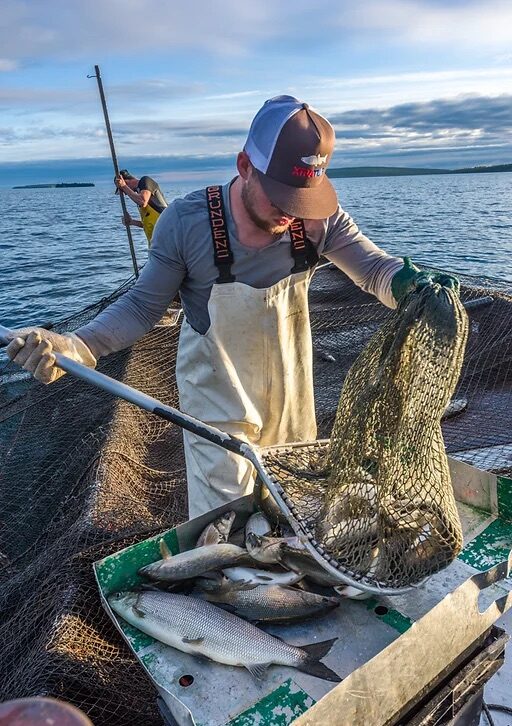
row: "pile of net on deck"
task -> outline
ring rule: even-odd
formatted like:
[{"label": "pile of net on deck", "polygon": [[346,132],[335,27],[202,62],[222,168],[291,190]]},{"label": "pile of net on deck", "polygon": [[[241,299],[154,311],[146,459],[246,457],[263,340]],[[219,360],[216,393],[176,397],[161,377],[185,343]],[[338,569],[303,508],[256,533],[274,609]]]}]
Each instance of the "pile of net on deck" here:
[{"label": "pile of net on deck", "polygon": [[[102,608],[91,563],[126,546],[186,520],[186,485],[181,431],[177,427],[66,375],[51,387],[42,386],[14,366],[0,366],[0,638],[0,699],[49,694],[69,701],[86,711],[96,725],[162,724],[155,702],[156,692]],[[492,295],[491,301],[470,311],[470,334],[461,378],[454,397],[466,401],[464,411],[442,424],[447,449],[492,471],[508,472],[502,453],[512,447],[512,434],[509,423],[512,382],[512,297],[497,282],[464,278],[461,298],[466,301]],[[315,388],[320,436],[329,436],[335,418],[342,383],[352,363],[373,336],[394,313],[358,289],[338,270],[324,268],[316,274],[309,294],[315,356]],[[162,324],[128,350],[101,359],[98,369],[176,407],[178,402],[174,371],[179,325]],[[85,323],[127,288],[120,289],[117,294],[53,326],[56,331],[72,330]]]}]

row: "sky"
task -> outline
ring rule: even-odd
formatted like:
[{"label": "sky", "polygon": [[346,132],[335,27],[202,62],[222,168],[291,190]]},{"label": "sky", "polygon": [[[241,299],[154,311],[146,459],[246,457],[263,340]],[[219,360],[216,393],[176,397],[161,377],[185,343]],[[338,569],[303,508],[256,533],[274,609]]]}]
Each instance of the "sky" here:
[{"label": "sky", "polygon": [[2,0],[0,19],[0,178],[38,182],[62,180],[112,180],[109,149],[95,77],[89,78],[96,64],[100,67],[120,165],[140,173],[159,173],[164,180],[194,179],[214,170],[234,169],[234,157],[242,147],[252,118],[266,98],[287,93],[306,101],[329,119],[336,129],[336,149],[331,166],[396,166],[454,168],[512,162],[512,3],[508,0],[317,0],[191,0],[183,2],[142,3],[138,0]]}]

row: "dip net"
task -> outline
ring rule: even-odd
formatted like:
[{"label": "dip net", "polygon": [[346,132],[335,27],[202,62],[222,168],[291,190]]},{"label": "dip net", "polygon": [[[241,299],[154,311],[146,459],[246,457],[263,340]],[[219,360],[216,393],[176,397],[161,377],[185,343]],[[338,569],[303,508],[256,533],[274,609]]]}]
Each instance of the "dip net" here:
[{"label": "dip net", "polygon": [[353,365],[345,379],[331,436],[327,466],[328,474],[327,485],[316,527],[316,537],[327,552],[350,571],[389,587],[401,587],[418,582],[449,564],[462,549],[462,529],[455,502],[441,428],[441,418],[453,395],[460,375],[468,333],[467,314],[457,294],[437,285],[427,285],[417,292],[411,293],[372,339]]},{"label": "dip net", "polygon": [[408,296],[372,338],[353,364],[345,378],[329,443],[322,446],[275,447],[269,457],[264,453],[265,468],[271,464],[274,483],[278,484],[294,518],[319,554],[341,573],[368,587],[392,590],[405,588],[422,580],[450,563],[462,549],[462,529],[454,498],[441,429],[441,418],[454,392],[461,370],[468,331],[467,313],[454,291],[435,285],[427,285]]},{"label": "dip net", "polygon": [[[183,522],[187,517],[185,471],[181,429],[66,375],[51,386],[43,387],[13,365],[0,361],[0,643],[0,700],[45,694],[67,700],[85,711],[96,726],[161,725],[155,690],[101,606],[91,563],[128,545]],[[469,309],[469,339],[459,384],[452,399],[462,402],[456,415],[441,422],[447,452],[488,471],[495,471],[504,483],[512,473],[512,433],[509,420],[512,383],[512,291],[496,281],[464,277],[461,299],[477,305]],[[309,296],[315,356],[315,393],[320,437],[328,437],[335,421],[343,381],[355,359],[395,314],[355,287],[340,271],[326,267],[316,273]],[[179,328],[172,313],[132,348],[100,360],[101,371],[171,405],[179,405],[174,372]],[[78,328],[130,287],[129,282],[114,295],[52,326],[58,333]],[[319,442],[303,449],[298,467],[310,470],[313,461],[325,462],[329,442]]]}]

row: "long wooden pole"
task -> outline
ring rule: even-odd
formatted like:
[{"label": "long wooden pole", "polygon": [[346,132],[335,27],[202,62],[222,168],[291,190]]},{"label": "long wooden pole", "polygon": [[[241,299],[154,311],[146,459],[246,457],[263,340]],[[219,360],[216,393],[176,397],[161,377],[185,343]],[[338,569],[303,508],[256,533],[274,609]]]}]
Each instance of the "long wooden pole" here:
[{"label": "long wooden pole", "polygon": [[[108,113],[105,96],[102,83],[99,66],[95,64],[95,76],[97,80],[103,111],[113,164],[116,178],[119,176],[119,170]],[[129,243],[133,266],[135,276],[139,277],[139,272],[132,235],[129,225],[125,225]],[[119,196],[123,213],[123,219],[128,218],[128,213],[124,194],[120,191]]]}]

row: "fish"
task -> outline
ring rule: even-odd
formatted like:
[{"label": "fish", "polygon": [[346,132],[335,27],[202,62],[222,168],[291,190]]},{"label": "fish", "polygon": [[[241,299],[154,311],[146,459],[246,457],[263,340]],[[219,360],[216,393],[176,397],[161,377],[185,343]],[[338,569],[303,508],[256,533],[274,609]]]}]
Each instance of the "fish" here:
[{"label": "fish", "polygon": [[192,595],[206,600],[243,618],[253,622],[289,623],[298,622],[313,617],[322,616],[339,606],[339,599],[320,595],[302,590],[273,585],[261,585],[249,590],[218,593],[193,590]]},{"label": "fish", "polygon": [[[246,590],[255,588],[260,583],[247,578],[232,579],[223,572],[209,572],[195,579],[194,584],[203,591],[219,594],[225,593],[238,590]],[[248,568],[239,568],[242,569],[250,569]]]},{"label": "fish", "polygon": [[304,548],[299,537],[285,538],[280,538],[265,536],[260,536],[251,531],[246,538],[246,545],[247,551],[251,557],[259,562],[270,564],[277,564],[281,563],[281,550],[287,545],[299,549]]},{"label": "fish", "polygon": [[459,414],[466,410],[468,403],[468,398],[451,399],[445,409],[442,415],[442,420],[449,418]]},{"label": "fish", "polygon": [[316,583],[323,586],[330,586],[341,583],[341,579],[329,574],[305,548],[299,537],[284,538],[260,537],[251,533],[247,538],[246,542],[247,550],[253,559],[268,564],[275,563],[304,576],[311,578]]},{"label": "fish", "polygon": [[374,597],[374,593],[362,590],[353,586],[347,585],[342,586],[335,586],[334,589],[340,597],[345,598],[359,600],[363,600],[368,599]]},{"label": "fish", "polygon": [[246,523],[245,530],[247,539],[247,536],[252,533],[258,536],[265,536],[271,533],[271,526],[266,516],[261,512],[256,512],[250,516]]},{"label": "fish", "polygon": [[138,574],[151,580],[164,581],[171,581],[191,579],[210,571],[220,569],[247,560],[247,551],[235,545],[225,543],[214,545],[203,546],[174,555],[170,553],[164,541],[160,540],[160,548],[162,559],[138,569]]},{"label": "fish", "polygon": [[252,624],[203,600],[179,594],[152,591],[134,592],[126,591],[110,595],[108,601],[111,609],[127,622],[159,641],[186,653],[205,657],[222,664],[244,667],[257,679],[263,679],[268,668],[273,664],[292,667],[316,677],[335,682],[342,680],[337,674],[320,661],[330,650],[337,638],[300,647],[291,645],[261,630]]},{"label": "fish", "polygon": [[300,550],[284,545],[280,553],[281,563],[284,567],[310,579],[317,584],[326,587],[338,585],[342,582],[341,578],[338,578],[325,570],[307,550]]},{"label": "fish", "polygon": [[232,510],[224,514],[212,522],[203,530],[196,543],[196,548],[208,545],[213,545],[227,542],[231,529],[233,523],[236,515]]},{"label": "fish", "polygon": [[274,572],[238,566],[230,568],[223,568],[223,574],[234,584],[243,584],[256,586],[259,585],[274,585],[285,586],[295,584],[300,581],[304,576],[299,573],[286,571]]}]

